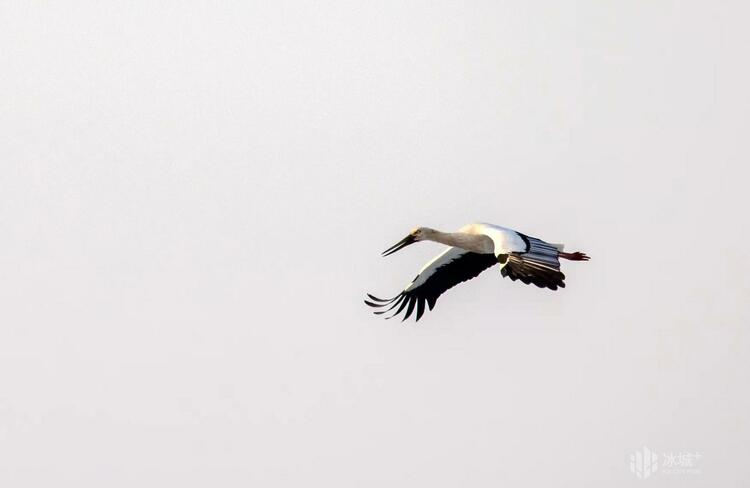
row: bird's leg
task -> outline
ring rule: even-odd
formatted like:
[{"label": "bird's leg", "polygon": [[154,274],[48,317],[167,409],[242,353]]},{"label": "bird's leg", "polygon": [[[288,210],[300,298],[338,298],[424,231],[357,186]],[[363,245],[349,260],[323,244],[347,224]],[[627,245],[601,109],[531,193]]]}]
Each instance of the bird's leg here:
[{"label": "bird's leg", "polygon": [[559,252],[558,255],[561,258],[573,261],[587,261],[591,258],[583,252],[572,252],[574,253]]}]

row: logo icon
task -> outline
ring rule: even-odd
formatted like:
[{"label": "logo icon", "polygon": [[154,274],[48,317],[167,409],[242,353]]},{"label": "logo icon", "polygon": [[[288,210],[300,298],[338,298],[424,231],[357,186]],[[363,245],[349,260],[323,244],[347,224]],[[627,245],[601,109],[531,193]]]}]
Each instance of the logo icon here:
[{"label": "logo icon", "polygon": [[658,470],[658,454],[650,450],[648,447],[645,446],[640,450],[630,454],[630,469],[639,479],[645,479],[649,477]]}]

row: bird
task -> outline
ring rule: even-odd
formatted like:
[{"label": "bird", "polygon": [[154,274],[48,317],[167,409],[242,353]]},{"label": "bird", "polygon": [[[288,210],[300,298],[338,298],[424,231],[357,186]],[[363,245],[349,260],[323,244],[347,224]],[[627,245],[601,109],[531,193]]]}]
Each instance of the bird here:
[{"label": "bird", "polygon": [[476,277],[485,270],[499,264],[501,276],[527,284],[533,284],[540,288],[555,290],[565,287],[565,276],[560,270],[560,258],[573,261],[588,261],[591,257],[580,251],[569,253],[563,251],[564,244],[553,244],[508,228],[487,223],[473,223],[460,228],[458,232],[443,232],[427,227],[416,227],[407,236],[383,252],[381,256],[388,256],[416,242],[431,241],[450,246],[423,266],[413,280],[397,295],[389,299],[382,299],[368,293],[364,304],[377,309],[373,313],[380,315],[392,312],[386,319],[392,318],[404,312],[403,322],[416,310],[416,321],[420,320],[425,311],[425,305],[432,311],[438,298],[450,288]]}]

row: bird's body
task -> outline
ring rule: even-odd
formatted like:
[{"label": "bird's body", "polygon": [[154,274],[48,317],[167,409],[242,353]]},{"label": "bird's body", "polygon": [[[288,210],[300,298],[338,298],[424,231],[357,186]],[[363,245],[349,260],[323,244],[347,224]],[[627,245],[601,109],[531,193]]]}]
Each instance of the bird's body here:
[{"label": "bird's body", "polygon": [[488,244],[490,240],[492,244],[484,249],[484,253],[491,253],[497,255],[512,252],[522,252],[526,245],[520,233],[513,230],[492,224],[480,223],[466,225],[461,228],[458,233],[473,236],[477,236],[482,240]]},{"label": "bird's body", "polygon": [[486,223],[476,223],[462,227],[458,232],[447,233],[424,227],[417,228],[401,241],[382,254],[387,255],[418,241],[427,240],[445,244],[448,248],[425,265],[400,294],[390,300],[383,300],[368,294],[369,299],[365,303],[380,310],[374,313],[381,314],[396,309],[389,319],[405,310],[404,321],[416,310],[416,320],[422,317],[426,304],[431,311],[438,297],[455,285],[473,278],[486,269],[499,264],[502,275],[524,283],[554,290],[565,287],[565,276],[560,270],[559,258],[577,261],[585,261],[589,259],[584,253],[564,253],[562,244],[551,244],[508,228]]}]

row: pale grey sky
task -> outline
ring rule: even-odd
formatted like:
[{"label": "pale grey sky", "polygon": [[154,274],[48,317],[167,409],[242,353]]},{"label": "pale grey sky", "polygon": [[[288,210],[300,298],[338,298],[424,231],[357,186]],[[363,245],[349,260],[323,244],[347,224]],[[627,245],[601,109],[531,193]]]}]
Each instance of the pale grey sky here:
[{"label": "pale grey sky", "polygon": [[[659,453],[698,452],[700,474],[657,474],[647,481],[654,486],[740,487],[750,479],[749,236],[747,221],[750,100],[748,5],[744,2],[159,2],[0,2],[0,466],[1,487],[261,486],[278,487],[631,486],[641,482],[629,470],[629,454],[645,445]],[[361,301],[366,290],[382,296],[394,295],[441,246],[421,243],[384,260],[379,253],[417,224],[450,230],[474,220],[497,223],[591,254],[590,263],[564,263],[568,289],[555,293],[513,283],[492,270],[444,295],[418,325],[378,320]]]}]

